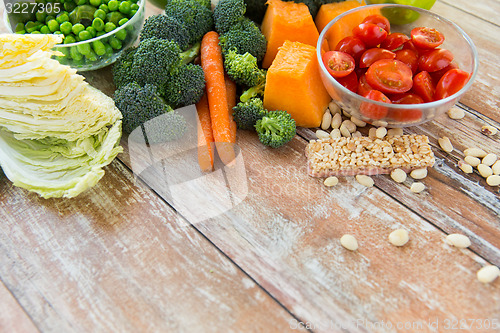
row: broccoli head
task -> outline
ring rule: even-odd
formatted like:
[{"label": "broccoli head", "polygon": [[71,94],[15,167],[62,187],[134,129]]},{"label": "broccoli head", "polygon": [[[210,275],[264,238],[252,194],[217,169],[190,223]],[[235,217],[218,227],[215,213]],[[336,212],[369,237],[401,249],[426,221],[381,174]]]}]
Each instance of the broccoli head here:
[{"label": "broccoli head", "polygon": [[166,15],[176,19],[186,28],[188,36],[189,43],[192,44],[200,42],[205,33],[212,30],[214,21],[211,9],[207,5],[205,1],[199,0],[169,0],[165,8],[165,13]]},{"label": "broccoli head", "polygon": [[161,14],[157,14],[159,15],[154,15],[147,18],[142,29],[140,33],[140,40],[142,41],[149,38],[155,37],[161,39],[172,40],[176,42],[182,50],[186,50],[189,44],[189,40],[188,33],[184,26],[176,19],[172,17]]},{"label": "broccoli head", "polygon": [[259,24],[261,23],[263,19],[267,9],[267,6],[266,1],[262,0],[245,0],[246,7],[246,11],[245,16],[246,16],[252,20]]},{"label": "broccoli head", "polygon": [[273,148],[277,148],[292,140],[296,133],[296,125],[295,121],[287,111],[269,111],[262,119],[258,120],[255,126],[260,142]]},{"label": "broccoli head", "polygon": [[220,34],[228,32],[230,30],[242,20],[244,19],[244,15],[246,11],[246,5],[244,0],[220,0],[217,4],[214,9],[214,17],[215,27],[216,31]]},{"label": "broccoli head", "polygon": [[180,67],[175,73],[171,75],[166,86],[164,96],[166,103],[170,105],[174,108],[176,108],[197,103],[201,98],[204,92],[205,84],[205,79],[204,72],[201,66],[193,64],[187,64]]},{"label": "broccoli head", "polygon": [[133,81],[134,81],[134,77],[132,67],[133,58],[137,50],[137,47],[132,47],[125,50],[120,56],[114,64],[112,69],[113,79],[116,87],[119,88]]},{"label": "broccoli head", "polygon": [[148,144],[154,144],[178,140],[187,132],[187,123],[183,116],[176,111],[169,111],[145,123],[143,127],[143,134]]},{"label": "broccoli head", "polygon": [[228,53],[230,49],[235,49],[237,53],[242,54],[249,53],[258,59],[257,60],[259,63],[264,57],[267,47],[267,42],[265,37],[255,23],[246,17],[230,30],[220,35],[219,43],[224,54]]},{"label": "broccoli head", "polygon": [[267,72],[264,70],[262,70],[263,76],[260,77],[259,81],[256,86],[251,87],[243,92],[240,97],[240,101],[244,102],[247,101],[252,98],[265,95],[264,94],[266,83],[266,76]]},{"label": "broccoli head", "polygon": [[238,129],[251,130],[255,130],[255,126],[258,120],[262,119],[268,112],[264,109],[262,100],[258,98],[253,98],[245,102],[241,102],[236,105],[233,109],[233,118],[237,125]]},{"label": "broccoli head", "polygon": [[230,49],[228,53],[224,55],[224,67],[227,73],[231,79],[240,85],[244,85],[250,87],[256,86],[262,79],[263,76],[265,76],[265,72],[257,66],[257,60],[254,56],[249,53],[242,54],[238,54],[234,49]]}]

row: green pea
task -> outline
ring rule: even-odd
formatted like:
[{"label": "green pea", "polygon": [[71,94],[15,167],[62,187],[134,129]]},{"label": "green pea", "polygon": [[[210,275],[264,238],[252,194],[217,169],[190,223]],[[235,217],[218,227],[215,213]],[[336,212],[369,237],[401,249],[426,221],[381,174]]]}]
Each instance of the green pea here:
[{"label": "green pea", "polygon": [[78,6],[85,5],[87,2],[87,0],[77,0],[75,1],[77,5]]},{"label": "green pea", "polygon": [[43,34],[50,34],[51,32],[47,25],[45,25],[40,28],[40,32]]},{"label": "green pea", "polygon": [[98,60],[96,53],[91,49],[89,50],[91,51],[87,54],[85,56],[86,59],[91,62],[94,62]]},{"label": "green pea", "polygon": [[104,27],[104,31],[107,32],[109,32],[115,29],[116,29],[116,25],[115,24],[111,22],[107,22]]},{"label": "green pea", "polygon": [[114,51],[110,44],[106,43],[105,42],[106,55],[111,56],[114,52]]},{"label": "green pea", "polygon": [[47,15],[44,22],[45,22],[46,25],[50,20],[56,19],[55,18],[55,16],[51,15]]},{"label": "green pea", "polygon": [[115,33],[115,37],[120,40],[123,41],[127,36],[127,31],[125,29],[121,29],[123,30],[120,30]]},{"label": "green pea", "polygon": [[101,0],[91,0],[89,1],[91,5],[95,7],[99,7],[101,4]]},{"label": "green pea", "polygon": [[76,4],[72,1],[68,1],[64,3],[64,8],[67,12],[71,12],[72,11],[76,8]]},{"label": "green pea", "polygon": [[136,14],[137,10],[131,10],[129,17],[132,17]]},{"label": "green pea", "polygon": [[121,26],[125,24],[129,21],[128,18],[125,18],[121,19],[118,23],[119,26]]},{"label": "green pea", "polygon": [[74,25],[73,24],[72,31],[75,35],[77,35],[86,28],[83,25],[83,24],[78,23]]},{"label": "green pea", "polygon": [[86,28],[86,32],[87,31],[91,34],[92,38],[96,37],[97,30],[94,27],[90,26]]},{"label": "green pea", "polygon": [[70,34],[72,32],[72,28],[73,26],[70,21],[65,21],[60,25],[60,29],[63,34],[66,35]]},{"label": "green pea", "polygon": [[101,4],[99,7],[99,9],[103,10],[105,13],[109,13],[110,12],[108,6],[105,4]]},{"label": "green pea", "polygon": [[140,8],[138,4],[135,3],[131,5],[131,10],[136,10],[136,11]]},{"label": "green pea", "polygon": [[58,31],[53,32],[53,34],[58,35],[63,35],[61,31],[57,30]]},{"label": "green pea", "polygon": [[106,15],[107,21],[112,23],[116,26],[119,25],[119,21],[124,18],[123,14],[119,12],[111,12]]},{"label": "green pea", "polygon": [[130,13],[131,9],[131,2],[127,1],[122,1],[119,6],[119,11],[124,14],[126,15]]},{"label": "green pea", "polygon": [[82,41],[88,40],[92,38],[92,36],[90,32],[85,30],[81,31],[78,35],[79,39]]},{"label": "green pea", "polygon": [[22,30],[17,31],[14,33],[19,34],[26,34],[26,32],[24,29]]},{"label": "green pea", "polygon": [[64,38],[64,44],[68,44],[75,43],[76,41],[75,37],[73,35],[69,35]]},{"label": "green pea", "polygon": [[104,10],[100,9],[99,9],[94,12],[94,18],[98,18],[102,21],[104,21],[106,18],[106,12]]},{"label": "green pea", "polygon": [[100,18],[96,17],[98,18],[94,18],[94,20],[92,22],[92,26],[97,32],[105,30],[104,29],[104,21]]},{"label": "green pea", "polygon": [[48,15],[44,12],[36,12],[35,15],[37,21],[41,22],[45,22],[45,20],[47,16]]},{"label": "green pea", "polygon": [[56,21],[60,24],[64,23],[62,22],[67,22],[69,21],[69,17],[68,13],[64,12],[60,13],[56,18]]},{"label": "green pea", "polygon": [[59,47],[61,48],[57,48],[57,52],[58,51],[64,54],[66,56],[64,57],[60,57],[63,58],[70,56],[70,51],[68,47]]},{"label": "green pea", "polygon": [[18,23],[15,27],[15,32],[21,31],[25,29],[25,25],[22,23]]},{"label": "green pea", "polygon": [[41,32],[39,31],[32,31],[31,34],[41,34]]},{"label": "green pea", "polygon": [[92,42],[93,49],[97,55],[101,56],[105,54],[106,54],[106,49],[104,43],[99,40]]},{"label": "green pea", "polygon": [[42,23],[38,22],[28,21],[25,25],[25,29],[27,33],[33,33],[34,31],[38,31],[43,25]]},{"label": "green pea", "polygon": [[107,5],[110,11],[117,11],[119,7],[120,4],[119,1],[115,0],[110,0]]},{"label": "green pea", "polygon": [[91,49],[90,44],[88,43],[84,43],[82,44],[78,44],[77,47],[78,52],[82,54],[82,55],[86,55],[90,53]]},{"label": "green pea", "polygon": [[114,36],[110,38],[109,43],[113,49],[118,50],[122,48],[122,42]]}]

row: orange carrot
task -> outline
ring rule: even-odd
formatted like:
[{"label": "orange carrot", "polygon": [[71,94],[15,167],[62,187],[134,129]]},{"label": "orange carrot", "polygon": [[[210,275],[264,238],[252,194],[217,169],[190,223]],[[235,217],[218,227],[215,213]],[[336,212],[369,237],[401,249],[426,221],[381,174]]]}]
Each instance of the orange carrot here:
[{"label": "orange carrot", "polygon": [[206,86],[213,134],[216,148],[220,158],[225,165],[230,164],[234,161],[235,155],[231,133],[230,114],[228,107],[228,102],[224,77],[224,71],[222,53],[219,44],[219,34],[213,30],[205,34],[201,43],[201,65],[205,74]]},{"label": "orange carrot", "polygon": [[228,75],[225,75],[226,93],[228,101],[228,107],[230,120],[231,138],[231,142],[235,143],[236,141],[236,134],[237,126],[234,120],[233,119],[233,108],[236,104],[236,96],[237,88],[236,83],[229,78]]},{"label": "orange carrot", "polygon": [[214,161],[213,156],[212,144],[214,141],[212,129],[207,96],[206,91],[200,100],[196,105],[198,117],[197,125],[198,129],[198,159],[199,165],[202,171],[209,171],[213,170]]}]

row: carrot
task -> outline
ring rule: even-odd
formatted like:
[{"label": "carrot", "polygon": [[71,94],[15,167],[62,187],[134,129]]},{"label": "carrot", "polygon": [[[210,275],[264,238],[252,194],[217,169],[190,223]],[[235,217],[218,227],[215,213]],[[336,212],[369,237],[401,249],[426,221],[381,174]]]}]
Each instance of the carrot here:
[{"label": "carrot", "polygon": [[230,79],[227,75],[225,75],[226,93],[228,102],[228,106],[230,121],[231,136],[231,140],[234,144],[236,141],[236,134],[237,126],[234,120],[233,119],[233,107],[236,106],[236,97],[237,87],[235,82]]},{"label": "carrot", "polygon": [[214,161],[213,154],[212,144],[214,141],[212,130],[211,121],[209,110],[208,101],[206,91],[200,100],[196,105],[198,117],[197,125],[198,131],[198,159],[199,165],[202,171],[209,171],[213,170]]},{"label": "carrot", "polygon": [[201,65],[205,73],[206,87],[213,134],[216,148],[219,156],[224,164],[230,164],[235,160],[234,143],[231,133],[231,122],[225,83],[223,61],[221,49],[219,45],[219,34],[213,30],[205,34],[201,43]]}]

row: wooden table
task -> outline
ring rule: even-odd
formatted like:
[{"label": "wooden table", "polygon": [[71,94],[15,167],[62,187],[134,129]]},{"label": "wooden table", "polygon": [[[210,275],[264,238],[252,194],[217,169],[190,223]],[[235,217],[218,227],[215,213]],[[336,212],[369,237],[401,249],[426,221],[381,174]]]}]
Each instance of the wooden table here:
[{"label": "wooden table", "polygon": [[[292,332],[299,329],[318,332],[444,332],[456,330],[472,332],[500,331],[500,279],[485,285],[476,280],[476,272],[486,264],[500,265],[500,211],[499,188],[489,187],[477,173],[466,175],[456,166],[466,147],[476,146],[500,155],[499,134],[489,138],[478,131],[485,123],[500,128],[500,3],[496,0],[469,1],[463,0],[440,0],[432,10],[459,24],[471,36],[479,51],[480,68],[474,84],[457,105],[467,113],[462,120],[453,120],[444,115],[431,122],[404,131],[429,135],[438,162],[424,181],[427,190],[419,195],[409,192],[410,181],[398,185],[387,176],[376,176],[374,188],[365,188],[350,178],[343,178],[337,187],[326,189],[321,180],[308,177],[305,171],[304,148],[314,132],[304,129],[284,149],[264,149],[253,133],[237,132],[245,168],[248,193],[243,201],[227,212],[209,219],[190,224],[174,211],[175,204],[160,193],[140,184],[133,174],[127,140],[121,140],[126,151],[107,168],[105,177],[92,189],[73,200],[54,199],[46,200],[13,186],[4,176],[0,181],[0,332]],[[88,81],[110,95],[113,91],[109,69],[86,74]],[[473,242],[465,251],[444,244],[445,235],[456,232],[468,235]],[[408,229],[411,241],[399,249],[387,243],[387,235],[396,228]],[[359,251],[350,252],[340,246],[339,239],[345,232],[355,235],[360,244]],[[449,135],[456,149],[450,154],[444,153],[437,144],[437,138]],[[159,10],[148,7],[149,14]]]}]

